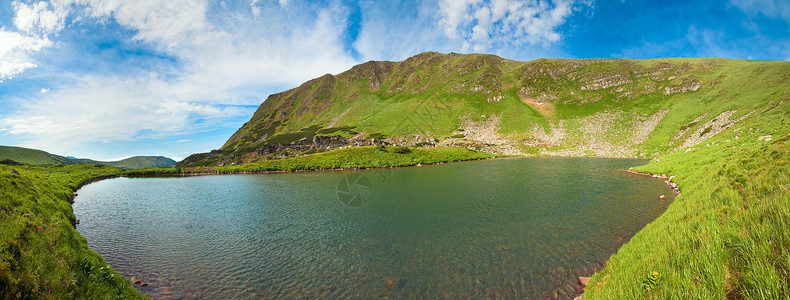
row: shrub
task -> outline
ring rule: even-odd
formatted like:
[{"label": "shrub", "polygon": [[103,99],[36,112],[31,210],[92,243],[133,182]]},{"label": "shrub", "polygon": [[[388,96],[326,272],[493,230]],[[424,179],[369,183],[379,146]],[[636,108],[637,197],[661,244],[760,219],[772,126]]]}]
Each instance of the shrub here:
[{"label": "shrub", "polygon": [[393,147],[393,148],[392,152],[395,153],[402,154],[406,154],[411,152],[411,149],[407,147],[403,147],[399,146],[397,147]]}]

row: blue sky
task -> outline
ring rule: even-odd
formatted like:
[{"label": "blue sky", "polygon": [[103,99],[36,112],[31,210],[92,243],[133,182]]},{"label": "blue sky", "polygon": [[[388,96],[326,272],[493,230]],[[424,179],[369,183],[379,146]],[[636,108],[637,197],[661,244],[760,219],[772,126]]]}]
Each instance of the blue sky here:
[{"label": "blue sky", "polygon": [[230,135],[246,121],[269,94],[286,90],[326,73],[336,74],[367,60],[401,60],[424,51],[471,53],[490,53],[517,60],[544,58],[609,58],[716,57],[765,60],[790,60],[790,0],[639,1],[631,0],[598,1],[586,0],[540,1],[485,0],[387,1],[341,1],[257,0],[223,1],[191,0],[80,0],[16,1],[0,0],[0,144],[35,148],[62,155],[108,160],[137,155],[163,155],[178,159],[193,153],[219,148]]}]

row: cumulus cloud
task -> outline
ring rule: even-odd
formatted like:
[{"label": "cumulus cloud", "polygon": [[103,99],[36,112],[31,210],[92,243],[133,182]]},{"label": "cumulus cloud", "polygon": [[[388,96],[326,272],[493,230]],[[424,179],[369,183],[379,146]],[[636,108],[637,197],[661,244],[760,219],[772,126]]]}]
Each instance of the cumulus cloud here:
[{"label": "cumulus cloud", "polygon": [[439,5],[437,24],[448,38],[464,41],[467,47],[475,51],[484,51],[501,44],[518,46],[523,45],[540,45],[545,46],[560,40],[561,36],[557,29],[564,24],[576,5],[591,5],[587,3],[577,3],[571,0],[559,0],[552,3],[546,1],[490,0],[440,0]]},{"label": "cumulus cloud", "polygon": [[22,31],[29,33],[36,33],[49,34],[61,30],[64,26],[65,19],[68,13],[70,3],[66,0],[56,0],[51,2],[42,1],[28,5],[20,2],[14,1],[12,5],[15,11],[14,22],[15,27]]},{"label": "cumulus cloud", "polygon": [[85,6],[87,15],[99,19],[106,19],[111,18],[120,25],[136,30],[137,34],[134,38],[146,41],[153,42],[166,47],[178,46],[180,42],[184,42],[183,38],[195,34],[206,33],[209,29],[206,20],[207,1],[201,0],[156,0],[146,1],[124,0],[113,1],[97,0],[72,0],[77,4]]},{"label": "cumulus cloud", "polygon": [[33,59],[30,55],[35,52],[47,47],[51,47],[53,43],[49,39],[24,35],[17,32],[10,31],[0,28],[0,82],[4,79],[8,79],[27,70],[36,66]]}]

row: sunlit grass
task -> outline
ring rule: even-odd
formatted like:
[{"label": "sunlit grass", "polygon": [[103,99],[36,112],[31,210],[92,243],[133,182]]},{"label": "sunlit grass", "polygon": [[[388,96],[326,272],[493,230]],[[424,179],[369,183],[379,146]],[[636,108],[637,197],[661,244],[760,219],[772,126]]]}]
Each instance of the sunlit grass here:
[{"label": "sunlit grass", "polygon": [[73,298],[96,299],[143,298],[127,281],[105,263],[101,256],[89,248],[86,241],[72,225],[76,220],[68,201],[72,196],[72,190],[81,182],[96,177],[119,173],[122,169],[93,165],[46,166],[41,167],[0,165],[0,251],[0,299],[66,299]]}]

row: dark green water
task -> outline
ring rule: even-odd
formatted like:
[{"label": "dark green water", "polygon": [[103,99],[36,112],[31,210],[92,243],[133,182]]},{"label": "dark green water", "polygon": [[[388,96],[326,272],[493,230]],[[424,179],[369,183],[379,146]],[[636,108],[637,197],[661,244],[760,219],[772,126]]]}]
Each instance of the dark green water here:
[{"label": "dark green water", "polygon": [[341,172],[208,176],[181,178],[118,178],[90,184],[81,189],[73,207],[80,222],[77,229],[87,238],[89,245],[126,277],[136,276],[151,285],[140,290],[155,298],[382,298],[446,298],[468,297],[541,298],[555,293],[567,297],[576,293],[576,277],[591,273],[635,233],[662,213],[671,202],[672,192],[662,181],[621,171],[646,162],[642,160],[572,158],[521,158],[489,160],[408,168]]}]

